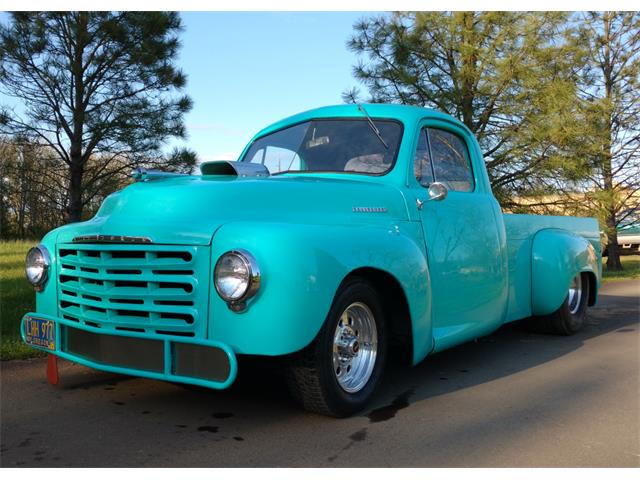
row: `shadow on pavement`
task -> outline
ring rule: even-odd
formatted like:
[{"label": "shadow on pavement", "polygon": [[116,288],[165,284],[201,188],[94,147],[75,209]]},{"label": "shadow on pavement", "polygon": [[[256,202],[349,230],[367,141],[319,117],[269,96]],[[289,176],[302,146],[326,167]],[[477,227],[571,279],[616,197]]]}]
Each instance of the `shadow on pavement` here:
[{"label": "shadow on pavement", "polygon": [[[541,365],[577,350],[589,339],[617,330],[621,334],[635,332],[640,321],[638,299],[633,297],[601,295],[599,307],[590,308],[585,329],[572,337],[531,333],[521,321],[506,325],[493,334],[430,356],[413,368],[391,363],[387,369],[383,383],[372,403],[372,408],[359,415],[370,417],[371,421],[382,421],[393,417],[395,412],[416,401],[453,392],[491,381]],[[248,416],[263,415],[271,420],[276,416],[306,415],[289,397],[284,380],[278,371],[278,363],[266,362],[261,358],[241,358],[238,378],[229,390],[217,391],[186,385],[177,385],[168,392],[157,393],[155,401],[163,402],[162,395],[166,395],[167,409],[183,408],[187,412],[207,406],[234,404],[236,410],[246,408]],[[118,384],[136,380],[130,377],[88,370],[79,372],[62,373],[63,380],[60,389],[98,389],[112,390]]]}]

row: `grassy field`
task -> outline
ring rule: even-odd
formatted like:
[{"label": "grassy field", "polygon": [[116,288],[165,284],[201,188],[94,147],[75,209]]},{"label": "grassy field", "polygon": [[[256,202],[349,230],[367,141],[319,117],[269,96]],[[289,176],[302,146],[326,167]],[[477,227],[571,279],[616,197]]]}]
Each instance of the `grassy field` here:
[{"label": "grassy field", "polygon": [[24,260],[27,250],[38,242],[33,241],[16,242],[0,242],[0,358],[3,360],[36,356],[40,353],[24,345],[19,337],[20,320],[23,314],[34,309],[35,299],[35,293],[26,281],[24,271]]},{"label": "grassy field", "polygon": [[603,272],[603,281],[605,282],[617,280],[636,278],[640,278],[640,256],[636,255],[626,255],[621,257],[621,261],[623,266],[623,270],[619,272],[611,271],[610,273],[606,268],[606,258],[602,260],[604,265]]},{"label": "grassy field", "polygon": [[[35,293],[26,281],[24,274],[24,260],[27,250],[37,242],[28,241],[26,242],[0,242],[0,359],[4,360],[37,356],[42,354],[25,346],[19,338],[19,323],[23,314],[34,309]],[[604,271],[604,281],[634,278],[640,278],[640,256],[622,256],[624,270],[620,272],[612,272]]]}]

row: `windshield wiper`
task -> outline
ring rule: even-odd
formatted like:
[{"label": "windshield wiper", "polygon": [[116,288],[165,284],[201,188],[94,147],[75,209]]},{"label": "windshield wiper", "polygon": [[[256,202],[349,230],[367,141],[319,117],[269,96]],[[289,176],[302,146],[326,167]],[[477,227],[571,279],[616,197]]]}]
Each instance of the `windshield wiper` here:
[{"label": "windshield wiper", "polygon": [[384,145],[385,149],[389,148],[387,144],[382,137],[379,130],[378,129],[375,125],[371,118],[361,104],[357,104],[358,109],[364,114],[367,119],[368,123],[370,127],[374,133],[378,138],[383,145]]}]

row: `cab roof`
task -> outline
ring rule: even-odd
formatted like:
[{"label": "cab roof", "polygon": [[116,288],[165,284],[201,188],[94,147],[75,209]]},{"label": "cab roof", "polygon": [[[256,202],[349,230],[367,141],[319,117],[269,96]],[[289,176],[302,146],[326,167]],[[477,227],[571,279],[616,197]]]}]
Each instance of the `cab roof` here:
[{"label": "cab roof", "polygon": [[[435,110],[422,107],[393,104],[374,104],[361,104],[371,118],[386,119],[400,120],[404,125],[419,121],[425,118],[434,118],[456,123],[461,127],[467,129],[464,125],[453,117]],[[358,104],[342,104],[322,107],[305,111],[283,119],[268,126],[260,131],[255,135],[254,139],[283,128],[287,126],[318,118],[364,118],[363,114],[358,108]]]}]

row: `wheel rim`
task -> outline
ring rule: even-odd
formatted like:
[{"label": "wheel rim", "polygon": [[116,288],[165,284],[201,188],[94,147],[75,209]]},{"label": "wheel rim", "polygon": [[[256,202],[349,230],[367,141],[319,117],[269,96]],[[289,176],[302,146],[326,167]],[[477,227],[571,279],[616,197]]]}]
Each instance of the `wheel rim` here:
[{"label": "wheel rim", "polygon": [[348,393],[355,393],[361,390],[368,382],[373,372],[376,360],[378,344],[376,323],[372,312],[364,303],[356,302],[348,306],[340,316],[335,332],[333,344],[333,370],[340,387]]},{"label": "wheel rim", "polygon": [[581,274],[578,274],[573,278],[569,288],[568,300],[569,312],[574,315],[579,309],[581,301],[582,293],[582,283]]}]

